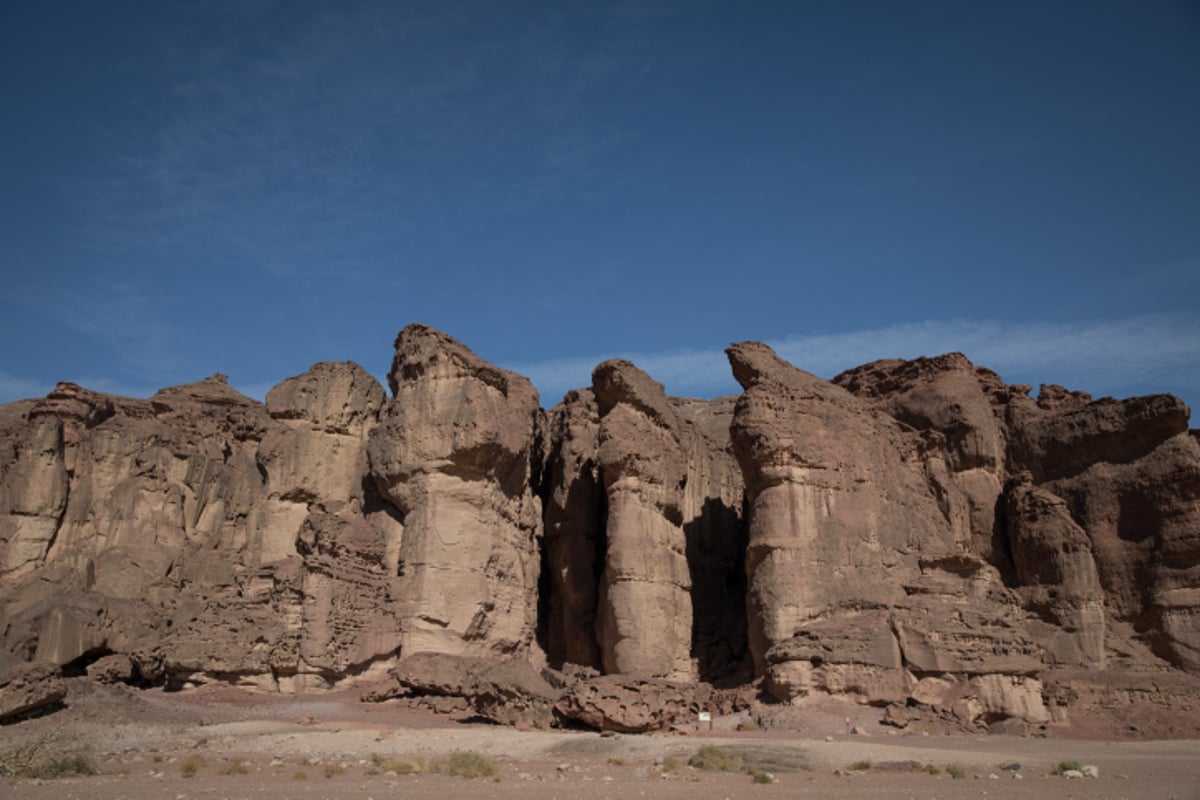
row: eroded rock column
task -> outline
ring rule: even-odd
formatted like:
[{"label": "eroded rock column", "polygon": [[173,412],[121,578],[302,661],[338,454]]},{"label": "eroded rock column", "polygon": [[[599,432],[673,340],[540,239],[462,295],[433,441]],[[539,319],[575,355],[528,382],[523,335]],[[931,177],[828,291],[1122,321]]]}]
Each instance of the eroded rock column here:
[{"label": "eroded rock column", "polygon": [[471,655],[527,655],[536,629],[541,509],[530,488],[531,459],[541,418],[537,393],[527,378],[493,367],[449,336],[422,325],[410,325],[399,334],[389,382],[394,396],[383,411],[381,425],[372,432],[368,449],[371,475],[383,497],[397,509],[405,525],[399,561],[400,640],[403,654],[426,651]]},{"label": "eroded rock column", "polygon": [[601,589],[598,634],[605,672],[687,679],[695,676],[690,654],[692,625],[691,582],[688,567],[681,505],[687,469],[679,441],[679,422],[660,385],[628,361],[615,360],[602,363],[593,373],[593,387],[600,416],[599,458],[608,501],[606,565]]}]

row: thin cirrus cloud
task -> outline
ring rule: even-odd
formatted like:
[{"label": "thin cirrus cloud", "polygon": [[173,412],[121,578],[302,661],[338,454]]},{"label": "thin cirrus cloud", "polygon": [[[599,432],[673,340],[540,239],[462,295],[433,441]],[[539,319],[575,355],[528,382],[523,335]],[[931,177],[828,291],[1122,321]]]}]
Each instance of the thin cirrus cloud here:
[{"label": "thin cirrus cloud", "polygon": [[[766,341],[782,357],[798,367],[827,378],[853,366],[884,358],[911,358],[961,351],[977,365],[992,368],[1012,383],[1058,383],[1098,395],[1131,392],[1175,391],[1193,402],[1200,397],[1200,318],[1190,315],[1147,315],[1123,319],[1075,323],[1019,323],[957,320],[917,322],[834,334],[789,337]],[[623,354],[615,355],[632,361],[677,395],[708,396],[738,392],[722,349]],[[606,357],[577,357],[504,365],[531,378],[543,396],[543,403],[553,405],[567,390],[590,385],[591,370]]]}]

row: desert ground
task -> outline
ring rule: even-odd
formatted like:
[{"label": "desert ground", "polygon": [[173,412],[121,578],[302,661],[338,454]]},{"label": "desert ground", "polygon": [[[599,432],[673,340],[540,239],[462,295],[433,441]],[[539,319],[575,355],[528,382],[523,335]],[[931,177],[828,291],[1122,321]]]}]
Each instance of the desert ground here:
[{"label": "desert ground", "polygon": [[[74,678],[66,705],[54,713],[0,727],[0,754],[35,743],[46,753],[87,755],[98,774],[84,776],[0,779],[0,796],[30,800],[150,800],[327,798],[365,800],[468,797],[561,800],[572,798],[946,798],[1042,798],[1195,800],[1200,797],[1200,742],[1194,740],[1140,741],[1087,738],[954,735],[887,729],[873,710],[833,702],[803,708],[790,730],[729,730],[730,720],[717,720],[718,730],[703,729],[659,735],[607,735],[584,731],[517,731],[460,715],[442,715],[398,701],[362,704],[354,691],[308,696],[271,696],[216,685],[182,692],[102,686]],[[432,765],[456,752],[479,753],[499,767],[495,777],[472,779],[431,772],[398,775],[391,767],[407,760]],[[757,784],[748,772],[702,770],[686,764],[703,745],[713,745],[776,780]],[[1063,760],[1098,767],[1100,777],[1068,779],[1053,773]],[[864,733],[846,734],[846,714]]]}]

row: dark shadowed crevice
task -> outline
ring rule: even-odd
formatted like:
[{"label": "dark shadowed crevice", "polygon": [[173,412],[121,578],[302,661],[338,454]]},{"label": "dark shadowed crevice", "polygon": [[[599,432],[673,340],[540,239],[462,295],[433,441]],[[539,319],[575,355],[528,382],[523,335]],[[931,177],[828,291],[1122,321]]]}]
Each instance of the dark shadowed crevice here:
[{"label": "dark shadowed crevice", "polygon": [[747,532],[743,523],[744,516],[718,498],[708,498],[699,516],[684,524],[687,560],[692,583],[691,594],[693,615],[691,656],[697,661],[700,679],[718,686],[743,684],[752,676],[752,666],[749,662],[746,608],[747,579],[745,565]]},{"label": "dark shadowed crevice", "polygon": [[[581,465],[577,473],[568,475],[559,451],[556,447],[548,458],[542,496],[544,531],[541,543],[541,574],[539,578],[537,641],[547,655],[548,663],[556,669],[568,663],[600,669],[601,661],[596,625],[607,547],[607,497],[597,466],[590,460]],[[557,503],[551,495],[557,491],[561,497]]]}]

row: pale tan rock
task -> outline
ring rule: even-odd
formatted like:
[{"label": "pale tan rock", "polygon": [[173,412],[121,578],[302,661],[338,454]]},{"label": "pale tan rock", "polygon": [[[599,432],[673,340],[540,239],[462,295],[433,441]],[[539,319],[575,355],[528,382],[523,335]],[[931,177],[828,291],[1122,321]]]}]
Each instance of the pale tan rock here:
[{"label": "pale tan rock", "polygon": [[273,419],[282,422],[265,434],[256,454],[256,463],[265,477],[265,503],[261,503],[249,530],[263,564],[295,554],[295,537],[308,514],[308,504],[319,499],[363,504],[363,479],[367,466],[366,444],[386,397],[383,388],[362,367],[352,362],[320,362],[304,374],[285,380],[267,393],[266,406]]},{"label": "pale tan rock", "polygon": [[424,326],[412,325],[400,332],[389,380],[393,394],[369,440],[370,471],[376,487],[403,520],[397,595],[402,623],[399,639],[403,652],[431,651],[462,655],[526,655],[533,642],[537,618],[537,587],[540,568],[541,504],[530,488],[531,463],[543,421],[536,392],[527,379],[488,364],[451,337]]},{"label": "pale tan rock", "polygon": [[68,475],[64,459],[63,422],[51,416],[40,416],[11,432],[7,452],[0,455],[0,577],[16,577],[35,568],[44,558],[57,532],[67,499]]},{"label": "pale tan rock", "polygon": [[972,718],[986,715],[1017,718],[1032,723],[1047,723],[1050,718],[1042,698],[1043,686],[1039,680],[1022,676],[995,674],[973,677],[968,685],[970,692],[978,703],[978,712]]},{"label": "pale tan rock", "polygon": [[599,413],[599,460],[607,493],[607,550],[598,617],[598,637],[605,672],[686,680],[696,676],[690,653],[692,626],[691,580],[688,568],[681,502],[687,469],[679,435],[680,423],[660,385],[627,361],[608,361],[593,371],[593,388]]}]

